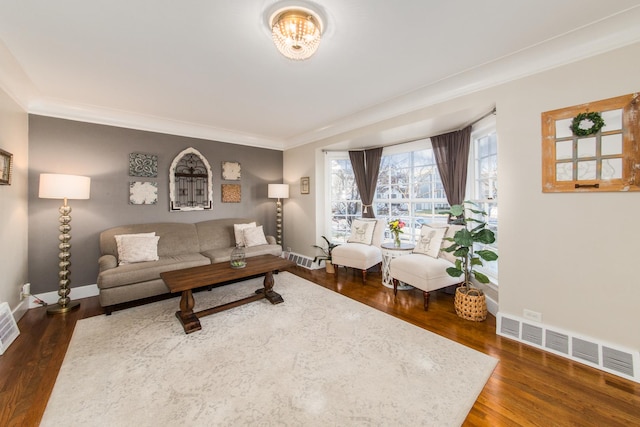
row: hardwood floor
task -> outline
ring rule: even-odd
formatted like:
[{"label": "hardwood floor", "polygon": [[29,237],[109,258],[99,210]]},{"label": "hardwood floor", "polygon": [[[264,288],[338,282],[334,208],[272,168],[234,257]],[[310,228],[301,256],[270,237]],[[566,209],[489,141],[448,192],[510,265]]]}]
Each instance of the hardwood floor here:
[{"label": "hardwood floor", "polygon": [[[325,287],[457,342],[498,358],[500,362],[470,412],[464,426],[640,426],[640,385],[511,340],[495,335],[495,318],[489,315],[486,321],[477,323],[463,320],[456,316],[453,307],[453,296],[442,292],[432,293],[428,313],[423,310],[422,294],[419,290],[401,291],[394,297],[392,290],[381,286],[380,273],[369,273],[366,285],[362,285],[360,273],[342,269],[335,275],[330,275],[321,270],[309,270],[297,268],[291,272]],[[45,408],[77,320],[103,314],[96,297],[82,299],[79,311],[57,316],[48,316],[44,308],[32,309],[18,322],[21,334],[0,359],[0,378],[2,382],[0,390],[0,426],[38,426]],[[77,381],[90,381],[90,378],[78,378]]]}]

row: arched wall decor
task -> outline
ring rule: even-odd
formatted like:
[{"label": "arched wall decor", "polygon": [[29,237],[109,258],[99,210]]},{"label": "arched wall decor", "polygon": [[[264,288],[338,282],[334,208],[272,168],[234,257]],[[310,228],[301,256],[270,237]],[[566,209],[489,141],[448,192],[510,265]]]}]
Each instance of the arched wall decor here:
[{"label": "arched wall decor", "polygon": [[213,206],[213,194],[212,173],[210,165],[206,159],[199,151],[194,148],[190,147],[179,153],[174,159],[171,165],[169,173],[170,211],[175,212],[183,211],[206,210],[211,210]]}]

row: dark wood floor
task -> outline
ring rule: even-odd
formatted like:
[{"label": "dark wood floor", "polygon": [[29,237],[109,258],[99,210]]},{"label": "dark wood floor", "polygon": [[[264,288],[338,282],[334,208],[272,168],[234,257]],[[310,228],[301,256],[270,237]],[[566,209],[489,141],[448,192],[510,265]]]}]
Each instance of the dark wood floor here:
[{"label": "dark wood floor", "polygon": [[[478,323],[462,320],[456,316],[453,307],[453,296],[440,291],[432,294],[429,312],[422,309],[422,293],[416,290],[400,291],[395,298],[392,291],[382,286],[379,273],[370,273],[366,285],[362,284],[360,274],[341,268],[337,275],[328,275],[322,270],[308,270],[296,267],[293,272],[318,284],[457,342],[498,358],[500,362],[469,414],[464,426],[640,426],[640,385],[496,335],[494,317],[490,315],[486,321]],[[45,408],[77,320],[103,314],[96,297],[81,300],[81,307],[78,311],[58,316],[47,316],[43,308],[29,310],[19,323],[21,334],[0,359],[0,426],[37,426]],[[78,381],[90,381],[90,378],[78,378]]]}]

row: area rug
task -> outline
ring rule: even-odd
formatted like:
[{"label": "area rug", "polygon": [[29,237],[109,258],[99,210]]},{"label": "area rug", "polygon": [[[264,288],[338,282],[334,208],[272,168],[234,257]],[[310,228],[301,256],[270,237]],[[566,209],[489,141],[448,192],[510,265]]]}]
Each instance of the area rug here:
[{"label": "area rug", "polygon": [[[150,426],[173,425],[198,426],[338,426],[361,425],[392,426],[460,426],[497,363],[496,359],[434,334],[291,274],[281,273],[275,276],[275,290],[283,296],[284,303],[275,305],[263,300],[202,318],[202,330],[186,335],[175,315],[179,299],[172,299],[82,320],[77,325],[42,420],[41,426]],[[261,279],[252,280],[195,294],[196,310],[234,300],[261,287]]]}]

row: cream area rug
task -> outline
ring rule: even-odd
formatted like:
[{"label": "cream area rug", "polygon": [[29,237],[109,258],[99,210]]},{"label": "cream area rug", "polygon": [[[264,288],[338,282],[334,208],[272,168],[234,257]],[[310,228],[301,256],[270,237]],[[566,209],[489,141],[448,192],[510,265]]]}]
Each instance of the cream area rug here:
[{"label": "cream area rug", "polygon": [[[202,330],[186,335],[175,315],[179,299],[172,299],[82,320],[78,323],[42,420],[42,426],[263,426],[460,426],[497,363],[495,359],[386,314],[289,273],[276,274],[274,290],[283,296],[285,303],[274,305],[262,300],[202,318]],[[261,278],[194,294],[196,311],[246,296],[262,286]]]}]

